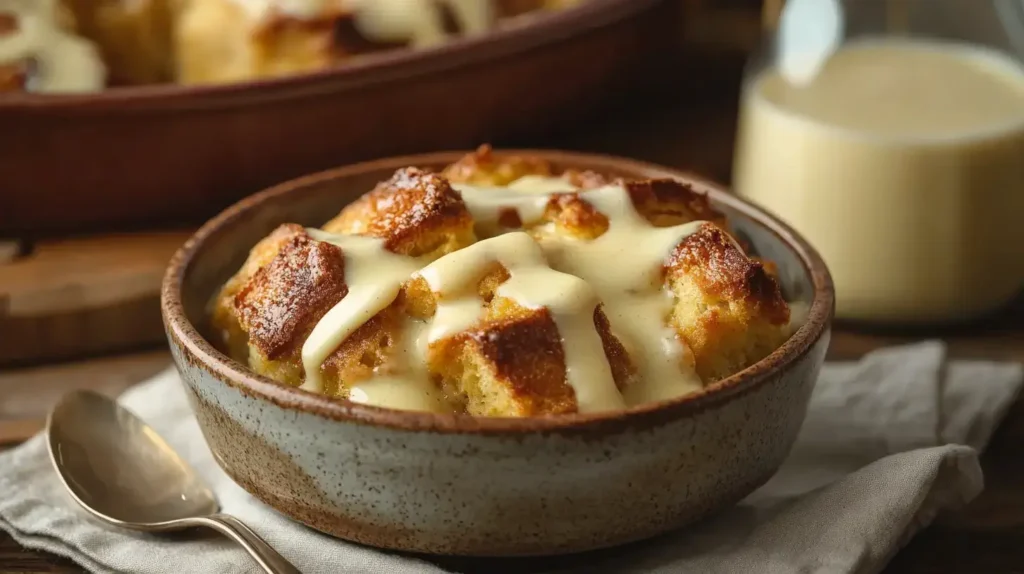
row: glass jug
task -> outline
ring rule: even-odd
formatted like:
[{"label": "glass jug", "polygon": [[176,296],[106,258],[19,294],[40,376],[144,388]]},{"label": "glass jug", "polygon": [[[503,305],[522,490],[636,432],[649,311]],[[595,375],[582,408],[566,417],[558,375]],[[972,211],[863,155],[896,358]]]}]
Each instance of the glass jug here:
[{"label": "glass jug", "polygon": [[[784,50],[792,50],[793,28],[777,27],[748,65],[744,83],[733,180],[737,193],[779,215],[804,235],[823,254],[836,283],[837,317],[851,321],[902,325],[958,322],[987,314],[1017,297],[1024,283],[1024,0],[835,0],[842,29],[815,65],[796,70]],[[820,40],[827,18],[820,18],[809,28]]]}]

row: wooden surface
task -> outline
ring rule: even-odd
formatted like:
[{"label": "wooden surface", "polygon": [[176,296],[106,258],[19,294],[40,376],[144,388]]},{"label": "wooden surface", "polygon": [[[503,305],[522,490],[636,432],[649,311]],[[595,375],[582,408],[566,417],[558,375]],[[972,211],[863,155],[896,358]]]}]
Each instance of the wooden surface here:
[{"label": "wooden surface", "polygon": [[[989,574],[1024,572],[1024,461],[1019,446],[1024,439],[1024,402],[1015,405],[981,461],[986,474],[986,491],[963,511],[944,516],[918,536],[895,557],[886,572]],[[721,101],[714,105],[643,110],[590,131],[545,142],[520,142],[624,154],[689,169],[722,180],[728,179],[735,102]],[[157,350],[148,353],[96,360],[81,364],[39,367],[0,372],[0,430],[7,426],[9,442],[37,428],[50,405],[64,389],[85,385],[111,394],[169,364],[166,351]],[[942,333],[954,356],[1004,359],[1024,362],[1024,301],[987,324]],[[7,536],[0,534],[0,572],[81,572],[73,563],[21,548]],[[921,338],[917,336],[860,332],[839,328],[833,338],[830,359],[855,358],[874,348]],[[509,563],[507,571],[540,571],[549,562]],[[450,561],[444,565],[469,571],[460,561]]]},{"label": "wooden surface", "polygon": [[164,336],[158,306],[160,282],[167,263],[174,252],[189,236],[184,231],[114,235],[43,242],[35,245],[0,244],[0,342],[0,367],[89,356],[161,343]]},{"label": "wooden surface", "polygon": [[78,362],[0,371],[0,448],[25,440],[43,428],[47,412],[68,389],[89,389],[111,396],[116,396],[133,384],[151,377],[170,365],[169,353],[162,348],[150,351]]}]

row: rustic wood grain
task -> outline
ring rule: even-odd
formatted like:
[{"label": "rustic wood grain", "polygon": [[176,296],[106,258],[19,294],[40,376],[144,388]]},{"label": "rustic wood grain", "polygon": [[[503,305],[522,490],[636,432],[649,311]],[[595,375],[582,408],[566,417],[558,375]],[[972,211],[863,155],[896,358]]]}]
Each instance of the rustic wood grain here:
[{"label": "rustic wood grain", "polygon": [[0,532],[0,572],[5,573],[54,574],[72,573],[81,574],[84,570],[68,560],[52,555],[23,548],[5,533]]},{"label": "rustic wood grain", "polygon": [[151,377],[172,364],[169,351],[161,349],[142,353],[53,366],[0,371],[0,446],[26,440],[43,427],[47,412],[66,391],[73,389],[89,389],[111,396],[115,396],[131,385]]},{"label": "rustic wood grain", "polygon": [[0,342],[0,367],[89,356],[160,343],[164,336],[158,305],[160,284],[166,265],[173,253],[189,237],[189,232],[169,231],[154,233],[137,233],[41,242],[33,245],[30,253],[0,263]]}]

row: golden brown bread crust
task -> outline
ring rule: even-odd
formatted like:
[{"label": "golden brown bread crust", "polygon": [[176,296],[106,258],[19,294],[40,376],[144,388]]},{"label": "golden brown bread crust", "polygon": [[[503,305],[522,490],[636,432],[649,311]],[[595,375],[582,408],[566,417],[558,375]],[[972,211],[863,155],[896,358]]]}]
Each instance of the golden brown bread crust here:
[{"label": "golden brown bread crust", "polygon": [[[297,386],[304,376],[300,358],[301,344],[319,319],[348,292],[344,280],[344,255],[339,247],[313,240],[300,225],[283,224],[253,248],[243,268],[227,283],[215,303],[211,321],[224,349],[256,370]],[[335,233],[358,233],[383,239],[386,250],[423,258],[424,264],[474,242],[473,222],[459,195],[438,175],[406,168],[345,209],[323,229]],[[326,393],[344,396],[351,384],[369,378],[375,368],[387,370],[387,361],[400,341],[400,328],[406,314],[404,296],[350,335],[324,362],[322,373]]]},{"label": "golden brown bread crust", "polygon": [[[17,61],[0,63],[0,93],[9,92],[23,92],[27,90],[29,82],[38,67],[37,59],[31,56]],[[19,31],[21,24],[19,17],[14,13],[0,11],[0,40],[5,36],[15,34]],[[59,5],[56,16],[59,25],[66,30],[74,31],[76,24],[72,14]]]},{"label": "golden brown bread crust", "polygon": [[549,201],[546,207],[544,216],[546,220],[554,223],[557,233],[582,239],[594,239],[606,232],[610,224],[608,218],[589,203],[580,197],[578,193],[568,193],[553,196]]},{"label": "golden brown bread crust", "polygon": [[271,361],[293,353],[323,315],[348,293],[344,272],[345,262],[341,247],[315,240],[304,232],[292,236],[283,244],[275,257],[266,265],[258,270],[235,296],[234,302],[241,327],[248,333],[250,345]]},{"label": "golden brown bread crust", "polygon": [[472,218],[460,196],[443,177],[415,168],[405,168],[396,172],[393,177],[342,210],[339,215],[325,224],[322,229],[331,233],[358,234],[386,239],[386,248],[393,252],[413,256],[449,253],[474,242]]},{"label": "golden brown bread crust", "polygon": [[[432,344],[428,359],[430,372],[434,373],[445,394],[458,409],[477,416],[537,416],[577,412],[575,392],[568,383],[565,358],[556,324],[547,309],[527,309],[513,300],[497,295],[499,287],[512,276],[502,264],[495,264],[489,269],[482,269],[476,290],[484,305],[484,315],[479,324],[466,331]],[[622,389],[634,379],[635,369],[620,342],[612,335],[607,317],[598,307],[594,313],[594,321],[616,384]],[[437,296],[421,278],[409,282],[403,291],[409,314],[419,318],[429,318],[436,312]]]},{"label": "golden brown bread crust", "polygon": [[[691,350],[698,374],[705,383],[733,374],[765,356],[785,340],[789,311],[775,280],[762,263],[749,257],[720,226],[726,218],[712,209],[706,195],[673,180],[623,182],[638,212],[658,227],[700,220],[709,221],[681,241],[664,266],[665,283],[676,299],[669,322]],[[498,264],[482,271],[477,291],[485,306],[480,324],[429,346],[426,369],[457,411],[494,416],[540,416],[576,412],[575,394],[567,382],[565,359],[556,325],[547,310],[528,309],[495,294],[509,276],[508,271]],[[295,386],[303,381],[298,346],[317,318],[344,295],[344,259],[342,251],[314,249],[302,227],[286,224],[258,244],[239,273],[226,284],[220,300],[241,301],[243,306],[217,306],[213,313],[222,346],[253,369]],[[421,257],[424,264],[475,242],[472,218],[461,197],[443,177],[417,168],[405,168],[350,205],[323,227],[327,231],[380,237],[392,252]],[[397,300],[347,338],[322,366],[326,393],[346,398],[350,385],[395,367],[395,353],[410,342],[401,339],[406,324],[431,318],[436,312],[437,296],[420,277],[406,282]],[[554,223],[556,233],[589,241],[608,230],[609,220],[578,192],[552,196],[545,211],[545,220]],[[509,177],[542,174],[551,167],[538,158],[497,159],[483,147],[445,170],[466,181],[504,184]],[[612,326],[599,306],[593,318],[616,383],[623,390],[635,379],[637,371],[626,349],[612,334]],[[597,188],[613,181],[599,174],[580,172],[562,175]],[[238,345],[237,339],[248,339],[249,345]]]},{"label": "golden brown bread crust", "polygon": [[700,226],[699,230],[685,238],[674,251],[666,268],[669,275],[680,274],[692,274],[696,279],[706,294],[733,301],[744,301],[761,309],[765,318],[773,322],[782,323],[788,321],[788,308],[775,281],[764,269],[763,264],[746,256],[727,233],[715,224],[705,223]]},{"label": "golden brown bread crust", "polygon": [[565,179],[572,185],[581,189],[593,189],[621,181],[589,170],[579,170],[569,169],[556,174],[555,169],[547,160],[536,156],[504,155],[499,158],[494,155],[492,146],[484,144],[443,170],[442,175],[453,183],[461,183],[484,186],[505,186],[524,176],[537,176],[548,177],[556,175]]},{"label": "golden brown bread crust", "polygon": [[249,356],[248,343],[248,336],[240,323],[235,303],[235,297],[250,281],[256,272],[273,260],[283,245],[293,237],[305,232],[301,226],[294,224],[282,224],[253,247],[241,269],[226,283],[214,300],[211,315],[211,325],[215,330],[215,339],[227,346],[224,351],[236,358]]},{"label": "golden brown bread crust", "polygon": [[[255,34],[256,40],[266,53],[276,53],[281,57],[291,57],[293,50],[281,49],[290,43],[301,43],[316,49],[321,55],[316,59],[328,60],[335,64],[354,56],[385,51],[409,46],[407,42],[384,42],[368,38],[360,32],[355,24],[355,14],[342,0],[325,6],[315,19],[296,18],[280,11],[273,12],[260,26]],[[496,0],[497,18],[506,18],[544,10],[559,10],[574,4],[574,0]],[[449,5],[438,1],[445,31],[450,34],[463,33]],[[293,38],[292,42],[281,40],[289,36]],[[317,64],[311,63],[310,67],[315,68]]]},{"label": "golden brown bread crust", "polygon": [[576,170],[566,170],[560,175],[566,179],[573,185],[583,190],[593,189],[608,185],[616,182],[616,178],[609,178],[602,174],[587,170],[580,171]]},{"label": "golden brown bread crust", "polygon": [[[622,390],[632,382],[636,370],[620,341],[612,334],[610,323],[600,305],[594,311],[593,319],[596,330],[602,341],[602,345],[617,387]],[[529,318],[535,321],[539,311],[554,333],[555,340],[560,340],[556,325],[546,309],[537,310],[525,309],[513,300],[502,297],[495,297],[488,307],[486,317],[480,332],[487,332],[493,324],[510,324],[518,319]],[[550,386],[561,386],[567,388],[572,397],[572,389],[568,387],[564,354],[559,342],[557,355],[561,366],[557,376],[543,381],[533,378],[537,382]],[[512,373],[514,368],[499,365],[497,369],[523,381],[532,378],[529,373]],[[536,352],[552,356],[552,352],[548,346],[531,345]],[[488,299],[486,293],[489,288],[484,281],[480,287],[485,299]],[[510,345],[505,350],[506,354],[515,352],[515,347]],[[498,274],[501,283],[508,279],[507,272],[503,276]],[[570,410],[575,411],[575,398]],[[522,353],[527,354],[528,349],[524,348]],[[492,288],[496,290],[499,283]]]},{"label": "golden brown bread crust", "polygon": [[[786,335],[789,311],[776,280],[774,263],[767,269],[759,260],[748,258],[734,239],[721,229],[726,225],[726,217],[713,209],[706,195],[687,184],[667,179],[628,181],[617,179],[614,183],[625,186],[636,210],[655,227],[667,227],[698,221],[709,222],[680,243],[665,266],[666,281],[677,297],[672,319],[677,332],[693,353],[698,375],[707,383],[736,372],[764,357],[780,344]],[[545,220],[554,222],[557,233],[584,239],[596,239],[608,229],[608,219],[577,193],[552,196],[545,213]],[[592,188],[613,182],[595,174],[591,179]]]},{"label": "golden brown bread crust", "polygon": [[[508,279],[508,272],[502,269],[486,276],[480,283],[479,292],[487,303],[484,320],[472,329],[432,345],[431,371],[439,374],[439,381],[448,397],[467,412],[477,416],[541,416],[577,412],[575,392],[568,383],[565,356],[557,326],[547,309],[528,309],[507,298],[492,297],[499,284]],[[621,391],[632,382],[636,371],[622,345],[611,332],[607,317],[599,307],[594,312],[594,324],[599,335],[616,384]]]},{"label": "golden brown bread crust", "polygon": [[301,21],[273,14],[265,20],[255,22],[242,4],[233,0],[203,0],[189,2],[177,16],[173,32],[174,55],[177,81],[183,84],[224,83],[313,71],[328,67],[336,61],[333,29],[335,20],[344,16],[326,12],[322,17]]},{"label": "golden brown bread crust", "polygon": [[691,185],[669,179],[651,179],[638,181],[621,182],[626,188],[637,211],[656,227],[672,226],[699,220],[713,222],[724,228],[725,216],[711,208],[707,195],[694,189]]},{"label": "golden brown bread crust", "polygon": [[[634,180],[611,179],[589,172],[575,172],[567,177],[574,184],[585,190],[612,184],[621,185],[626,189],[637,212],[656,227],[668,227],[696,221],[710,221],[722,227],[726,224],[725,216],[713,209],[706,195],[687,184],[668,179]],[[599,237],[609,228],[608,218],[589,203],[578,193],[566,193],[553,196],[546,207],[544,217],[545,221],[553,222],[560,233],[583,239],[593,239]]]},{"label": "golden brown bread crust", "polygon": [[[772,261],[757,257],[752,256],[750,259],[762,265],[765,272],[777,282],[779,277],[778,272],[778,267],[776,263]],[[747,247],[741,241],[741,245],[746,251]]]},{"label": "golden brown bread crust", "polygon": [[552,166],[546,161],[539,157],[527,156],[504,156],[499,159],[494,156],[491,146],[485,144],[480,146],[473,152],[468,154],[443,170],[443,177],[453,183],[461,183],[484,186],[504,186],[524,176],[529,175],[547,176],[552,175]]},{"label": "golden brown bread crust", "polygon": [[541,414],[563,414],[577,411],[574,390],[566,383],[565,370],[565,358],[558,330],[547,309],[532,310],[525,315],[491,322],[468,334],[476,356],[494,369],[493,376],[506,383],[506,387],[511,395],[511,402],[517,405],[520,416],[535,416]]},{"label": "golden brown bread crust", "polygon": [[462,397],[468,413],[479,416],[528,416],[576,412],[575,393],[565,380],[565,359],[556,325],[546,309],[532,310],[519,308],[518,312],[508,314],[501,318],[488,320],[480,326],[439,345],[444,350],[435,361],[441,369],[443,381],[451,381],[445,391],[451,396]]},{"label": "golden brown bread crust", "polygon": [[16,32],[19,28],[19,22],[14,14],[0,12],[0,36],[2,36]]},{"label": "golden brown bread crust", "polygon": [[602,307],[598,306],[594,313],[594,321],[595,327],[602,341],[603,350],[611,368],[612,375],[618,389],[623,392],[629,385],[633,383],[637,374],[637,369],[631,360],[624,346],[612,332],[610,323]]},{"label": "golden brown bread crust", "polygon": [[[274,10],[258,21],[253,21],[242,0],[58,0],[58,16],[62,25],[96,44],[101,52],[112,85],[136,85],[176,81],[183,84],[232,82],[321,70],[359,56],[408,46],[407,42],[385,42],[369,39],[357,30],[353,10],[342,0],[325,3],[320,13],[310,18],[296,18],[281,10]],[[566,9],[580,0],[497,0],[497,16],[501,19],[538,11]],[[23,90],[24,80],[16,81],[23,73],[24,66],[0,68],[0,91]],[[451,34],[461,32],[447,5],[441,5],[446,28]]]},{"label": "golden brown bread crust", "polygon": [[20,92],[26,89],[31,64],[28,60],[10,64],[0,65],[0,93],[5,92]]},{"label": "golden brown bread crust", "polygon": [[101,52],[112,85],[137,85],[172,81],[174,77],[172,34],[178,2],[173,0],[61,0],[73,13],[77,23],[78,33],[94,42]]},{"label": "golden brown bread crust", "polygon": [[517,210],[513,208],[504,208],[499,209],[498,220],[498,225],[505,229],[521,229],[523,226],[523,222]]},{"label": "golden brown bread crust", "polygon": [[[691,185],[670,179],[627,180],[608,176],[587,170],[566,170],[557,175],[567,180],[570,184],[583,190],[589,190],[613,184],[625,186],[637,211],[656,227],[667,227],[698,220],[711,221],[725,228],[725,216],[712,208],[706,194],[695,189]],[[550,163],[536,156],[495,156],[490,146],[482,145],[441,172],[450,182],[484,186],[505,186],[524,176],[554,176],[554,170]],[[552,196],[545,212],[545,220],[555,223],[559,231],[584,239],[593,239],[604,233],[608,226],[608,220],[576,193]],[[513,209],[498,219],[504,228],[519,228],[523,224]]]},{"label": "golden brown bread crust", "polygon": [[[298,18],[280,10],[273,10],[257,21],[234,0],[202,0],[185,3],[176,20],[173,32],[178,82],[186,84],[231,82],[320,70],[349,61],[354,57],[408,46],[407,42],[379,41],[367,37],[357,29],[353,10],[342,0],[326,3],[318,13],[310,17]],[[559,10],[575,4],[577,0],[499,0],[498,18],[504,18],[538,10]],[[443,26],[448,33],[459,33],[457,22],[446,4],[440,4]],[[73,0],[81,3],[94,0]],[[169,0],[144,0],[164,2]]]},{"label": "golden brown bread crust", "polygon": [[666,268],[666,277],[677,299],[672,320],[677,330],[694,355],[698,375],[705,381],[718,380],[738,371],[762,358],[780,345],[786,336],[785,328],[789,320],[789,309],[774,278],[766,272],[759,262],[749,259],[725,232],[714,223],[705,223],[694,233],[683,240],[674,251]]}]

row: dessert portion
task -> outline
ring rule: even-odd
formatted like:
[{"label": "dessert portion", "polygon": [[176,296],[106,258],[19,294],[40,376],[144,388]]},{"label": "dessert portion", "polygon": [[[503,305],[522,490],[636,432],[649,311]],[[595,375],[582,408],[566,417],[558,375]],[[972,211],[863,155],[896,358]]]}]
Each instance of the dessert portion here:
[{"label": "dessert portion", "polygon": [[414,167],[402,168],[318,229],[285,223],[253,247],[246,262],[215,297],[211,312],[215,344],[255,372],[305,390],[384,407],[489,416],[523,417],[606,411],[691,394],[764,358],[789,336],[790,311],[774,277],[726,231],[724,216],[711,208],[705,195],[675,180],[623,180],[588,171],[559,171],[539,157],[495,157],[485,146],[438,173]]},{"label": "dessert portion", "polygon": [[78,24],[79,34],[95,42],[109,71],[109,83],[113,85],[136,85],[169,82],[175,80],[174,47],[172,33],[177,19],[185,5],[206,0],[60,0],[73,12]]},{"label": "dessert portion", "polygon": [[101,90],[107,85],[138,85],[160,83],[203,84],[233,82],[314,71],[346,63],[363,56],[399,48],[424,48],[461,36],[479,35],[534,14],[566,9],[585,0],[0,0],[0,91],[64,92]]},{"label": "dessert portion", "polygon": [[77,34],[77,22],[73,12],[56,0],[0,0],[0,93],[18,91],[59,92],[89,92],[101,89],[106,83],[106,70],[98,50],[92,43]]},{"label": "dessert portion", "polygon": [[192,0],[183,11],[175,31],[179,81],[186,84],[226,82],[312,71],[343,63],[364,55],[400,48],[424,48],[442,43],[453,37],[484,34],[510,19],[528,14],[569,8],[583,0]]}]

